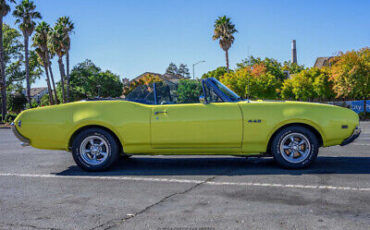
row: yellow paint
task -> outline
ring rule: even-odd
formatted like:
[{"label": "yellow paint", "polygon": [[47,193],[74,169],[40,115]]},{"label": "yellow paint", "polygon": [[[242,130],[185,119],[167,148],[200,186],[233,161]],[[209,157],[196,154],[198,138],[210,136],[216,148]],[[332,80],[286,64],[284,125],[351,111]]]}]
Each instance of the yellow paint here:
[{"label": "yellow paint", "polygon": [[[273,134],[281,127],[294,123],[308,124],[319,132],[323,140],[323,146],[337,145],[350,136],[355,128],[359,123],[358,114],[348,109],[330,105],[296,102],[265,102],[261,101],[251,102],[242,101],[235,103],[148,105],[118,100],[116,101],[84,101],[45,107],[23,111],[15,120],[15,125],[21,120],[21,127],[17,126],[18,131],[31,141],[31,146],[42,149],[53,149],[68,150],[72,135],[81,128],[88,126],[100,126],[111,130],[121,141],[124,151],[129,154],[240,154],[245,155],[266,152],[269,141]],[[348,129],[343,129],[341,125],[348,125]]]}]

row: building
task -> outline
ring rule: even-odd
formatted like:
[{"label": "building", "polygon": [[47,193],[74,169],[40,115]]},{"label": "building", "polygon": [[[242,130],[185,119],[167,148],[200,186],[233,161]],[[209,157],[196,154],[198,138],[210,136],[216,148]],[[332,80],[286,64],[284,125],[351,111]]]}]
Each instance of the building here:
[{"label": "building", "polygon": [[331,57],[318,57],[315,62],[314,67],[319,68],[323,68],[321,67],[327,66],[327,67],[331,65],[330,62],[330,60],[334,58],[335,57],[329,56]]},{"label": "building", "polygon": [[157,77],[167,84],[171,85],[176,84],[182,79],[187,79],[181,75],[177,74],[176,75],[170,74],[162,74],[150,72],[146,72],[142,74],[131,80],[131,82],[135,81],[139,81],[139,80],[149,76],[152,76]]},{"label": "building", "polygon": [[126,96],[133,88],[130,87],[136,87],[134,86],[138,84],[132,84],[141,80],[144,80],[144,82],[149,80],[151,79],[145,79],[149,77],[157,78],[161,81],[168,85],[172,88],[176,87],[179,81],[183,79],[188,79],[178,74],[162,74],[151,72],[144,72],[144,73],[138,76],[131,80],[130,81],[127,77],[122,79],[123,87],[123,94],[120,98],[125,98],[125,94]]},{"label": "building", "polygon": [[[46,87],[40,87],[38,88],[31,88],[30,94],[31,100],[33,99],[38,103],[40,103],[42,96],[45,96],[43,95],[48,94],[48,88]],[[26,95],[27,95],[26,91],[24,89],[23,94]]]}]

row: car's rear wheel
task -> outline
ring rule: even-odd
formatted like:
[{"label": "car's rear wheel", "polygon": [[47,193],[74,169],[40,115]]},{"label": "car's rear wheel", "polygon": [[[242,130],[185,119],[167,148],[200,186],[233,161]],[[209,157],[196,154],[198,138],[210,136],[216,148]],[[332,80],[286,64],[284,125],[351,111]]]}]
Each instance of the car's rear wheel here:
[{"label": "car's rear wheel", "polygon": [[317,158],[319,143],[316,136],[308,129],[304,127],[298,126],[289,126],[279,131],[275,136],[272,142],[271,148],[273,156],[277,163],[285,168],[296,169],[304,168],[309,166]]},{"label": "car's rear wheel", "polygon": [[76,164],[84,170],[89,171],[102,171],[107,169],[113,165],[116,161],[119,156],[119,146],[115,138],[108,132],[102,129],[98,128],[92,128],[81,131],[76,137],[73,142],[72,147],[72,154]]}]

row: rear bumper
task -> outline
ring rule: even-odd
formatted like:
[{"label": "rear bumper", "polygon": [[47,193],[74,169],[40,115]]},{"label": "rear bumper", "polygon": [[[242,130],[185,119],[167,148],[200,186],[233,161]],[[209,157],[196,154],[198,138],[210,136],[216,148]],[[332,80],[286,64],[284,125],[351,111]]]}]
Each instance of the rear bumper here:
[{"label": "rear bumper", "polygon": [[11,125],[11,128],[14,134],[21,142],[21,144],[23,147],[31,145],[30,144],[30,140],[21,135],[18,131],[15,124],[13,122]]},{"label": "rear bumper", "polygon": [[352,142],[356,139],[358,138],[361,133],[361,128],[357,126],[356,128],[350,137],[344,140],[344,141],[339,145],[344,146]]}]

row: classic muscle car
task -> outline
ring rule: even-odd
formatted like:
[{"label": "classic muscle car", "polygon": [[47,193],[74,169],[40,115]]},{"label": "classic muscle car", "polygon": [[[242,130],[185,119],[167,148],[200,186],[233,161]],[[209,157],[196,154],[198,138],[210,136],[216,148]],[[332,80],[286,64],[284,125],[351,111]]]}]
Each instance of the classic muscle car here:
[{"label": "classic muscle car", "polygon": [[99,171],[107,169],[115,163],[119,157],[143,154],[185,154],[212,154],[246,156],[272,156],[278,164],[286,168],[296,169],[309,166],[316,158],[320,147],[349,144],[360,135],[359,116],[350,109],[329,105],[314,103],[281,101],[277,102],[244,100],[213,77],[198,82],[192,89],[194,93],[188,93],[182,88],[180,93],[181,84],[154,83],[150,85],[143,85],[133,90],[124,100],[110,99],[95,99],[25,110],[15,119],[12,129],[16,136],[22,141],[24,146],[30,145],[36,148],[71,151],[76,164],[86,171]]}]

